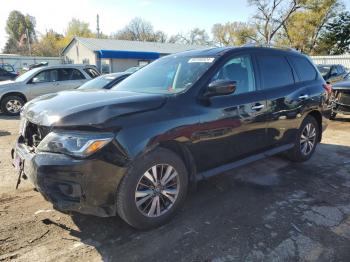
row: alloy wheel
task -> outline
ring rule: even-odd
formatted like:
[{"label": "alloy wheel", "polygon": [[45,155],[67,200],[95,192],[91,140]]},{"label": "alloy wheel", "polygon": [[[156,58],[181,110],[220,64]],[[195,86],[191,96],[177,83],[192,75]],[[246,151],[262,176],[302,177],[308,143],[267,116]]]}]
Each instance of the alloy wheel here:
[{"label": "alloy wheel", "polygon": [[308,123],[304,128],[301,134],[300,145],[302,154],[306,155],[305,156],[309,155],[312,151],[315,145],[316,141],[316,130],[315,126],[311,123]]},{"label": "alloy wheel", "polygon": [[6,106],[6,110],[11,113],[14,114],[15,114],[19,113],[22,107],[22,103],[18,100],[12,99],[8,101],[7,100]]},{"label": "alloy wheel", "polygon": [[159,164],[153,166],[143,174],[138,183],[136,187],[135,196],[135,202],[138,209],[144,216],[151,217],[158,217],[162,215],[168,211],[172,207],[175,202],[177,198],[179,193],[180,183],[179,176],[175,168],[170,165],[166,164]]}]

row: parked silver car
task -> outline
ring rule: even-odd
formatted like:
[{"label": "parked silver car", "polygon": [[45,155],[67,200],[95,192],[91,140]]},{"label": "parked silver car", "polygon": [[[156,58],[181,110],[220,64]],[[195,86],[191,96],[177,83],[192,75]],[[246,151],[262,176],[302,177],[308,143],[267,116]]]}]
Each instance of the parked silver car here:
[{"label": "parked silver car", "polygon": [[38,96],[50,93],[58,92],[64,90],[75,89],[87,81],[100,75],[94,66],[84,65],[58,65],[56,66],[49,66],[36,68],[29,71],[20,76],[13,81],[5,81],[0,83],[0,104],[2,112],[9,115],[17,115],[24,104],[28,101]]}]

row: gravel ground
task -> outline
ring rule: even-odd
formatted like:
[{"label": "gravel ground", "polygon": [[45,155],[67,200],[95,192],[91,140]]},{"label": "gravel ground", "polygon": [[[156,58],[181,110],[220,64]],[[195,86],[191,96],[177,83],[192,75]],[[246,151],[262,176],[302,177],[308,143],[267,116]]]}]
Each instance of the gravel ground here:
[{"label": "gravel ground", "polygon": [[9,152],[18,132],[19,120],[0,116],[0,260],[33,261],[208,261],[222,262],[227,261],[350,261],[350,117],[343,117],[331,122],[313,158],[306,163],[295,164],[278,157],[269,158],[200,183],[197,192],[190,194],[182,211],[168,224],[152,231],[136,231],[117,218],[100,218],[75,214],[70,216],[53,210],[51,204],[47,202],[25,180],[18,191],[14,190],[16,179],[15,173],[11,165]]}]

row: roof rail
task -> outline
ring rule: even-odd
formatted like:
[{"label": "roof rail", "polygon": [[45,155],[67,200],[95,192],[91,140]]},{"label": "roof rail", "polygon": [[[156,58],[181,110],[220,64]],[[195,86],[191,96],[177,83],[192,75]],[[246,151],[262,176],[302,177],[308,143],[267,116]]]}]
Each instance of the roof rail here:
[{"label": "roof rail", "polygon": [[299,52],[298,50],[289,46],[277,46],[270,44],[253,43],[248,43],[241,46],[242,47],[261,47],[270,48],[281,49],[291,51]]}]

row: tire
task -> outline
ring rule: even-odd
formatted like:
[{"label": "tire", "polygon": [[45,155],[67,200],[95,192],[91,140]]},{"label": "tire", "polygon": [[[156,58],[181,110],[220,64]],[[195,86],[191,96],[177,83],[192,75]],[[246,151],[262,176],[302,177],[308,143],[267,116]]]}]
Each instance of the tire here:
[{"label": "tire", "polygon": [[25,101],[21,97],[14,95],[10,95],[12,96],[7,96],[1,100],[1,108],[2,112],[8,115],[13,116],[19,115],[21,109],[25,103]]},{"label": "tire", "polygon": [[[309,160],[313,154],[319,141],[321,128],[315,118],[311,116],[307,116],[302,123],[296,136],[294,144],[295,144],[293,148],[286,153],[286,157],[290,160],[296,162],[303,162]],[[315,131],[314,135],[307,140],[306,139],[306,143],[302,143],[303,137],[305,137],[308,131],[307,132],[309,126],[310,128]],[[311,149],[310,148],[310,144],[307,144],[309,140],[313,145]],[[307,145],[308,146],[306,151],[304,151],[305,147],[306,144]],[[313,131],[310,131],[312,133],[313,135]]]},{"label": "tire", "polygon": [[[117,212],[122,219],[134,228],[141,229],[148,229],[157,227],[163,225],[171,219],[182,205],[186,197],[188,185],[188,172],[181,158],[170,150],[163,148],[158,148],[135,160],[129,168],[119,184],[117,192]],[[154,184],[154,173],[158,175],[158,181],[163,181],[162,183]],[[173,192],[177,192],[177,195],[173,194]],[[174,172],[174,169],[177,173],[177,176]],[[174,184],[177,186],[170,187]],[[168,168],[170,170],[167,175]],[[173,177],[174,178],[166,182]]]}]

